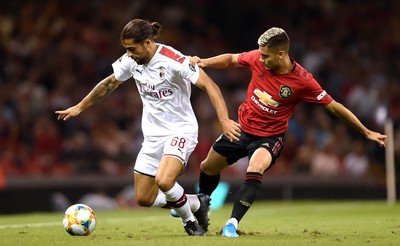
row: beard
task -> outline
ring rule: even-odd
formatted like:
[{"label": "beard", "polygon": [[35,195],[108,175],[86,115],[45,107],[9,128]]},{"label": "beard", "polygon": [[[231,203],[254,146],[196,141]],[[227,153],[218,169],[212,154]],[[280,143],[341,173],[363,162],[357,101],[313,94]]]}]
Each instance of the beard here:
[{"label": "beard", "polygon": [[149,58],[148,55],[144,55],[146,56],[138,57],[130,57],[139,65],[147,64],[149,62]]},{"label": "beard", "polygon": [[132,58],[138,65],[142,65],[147,63],[147,60],[146,59],[142,57],[143,58],[136,58],[138,59]]},{"label": "beard", "polygon": [[264,63],[264,67],[267,68],[265,69],[271,72],[274,72],[278,70],[279,69],[279,65],[273,64],[271,65],[270,63],[269,66],[266,66]]}]

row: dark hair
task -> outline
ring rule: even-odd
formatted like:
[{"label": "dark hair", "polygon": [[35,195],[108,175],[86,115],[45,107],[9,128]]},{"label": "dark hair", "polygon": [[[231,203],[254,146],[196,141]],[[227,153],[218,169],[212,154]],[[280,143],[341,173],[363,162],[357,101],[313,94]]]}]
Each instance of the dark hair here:
[{"label": "dark hair", "polygon": [[288,51],[290,44],[290,40],[287,34],[285,33],[281,33],[283,34],[279,34],[271,38],[267,44],[266,44],[269,48],[274,49],[276,48],[281,49],[287,49]]},{"label": "dark hair", "polygon": [[128,39],[132,39],[137,43],[142,43],[144,40],[149,39],[153,41],[157,36],[160,32],[162,27],[158,22],[154,22],[150,23],[149,21],[140,19],[133,19],[126,24],[121,33],[120,38],[121,40]]}]

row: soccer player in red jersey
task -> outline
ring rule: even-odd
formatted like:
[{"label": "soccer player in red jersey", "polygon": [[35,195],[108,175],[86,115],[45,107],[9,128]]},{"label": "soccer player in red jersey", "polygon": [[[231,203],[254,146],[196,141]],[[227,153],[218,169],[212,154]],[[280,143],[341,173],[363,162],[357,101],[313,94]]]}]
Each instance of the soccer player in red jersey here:
[{"label": "soccer player in red jersey", "polygon": [[352,112],[341,104],[335,101],[304,68],[289,56],[290,39],[283,29],[274,27],[269,29],[258,38],[259,49],[239,54],[224,54],[205,59],[197,57],[191,57],[191,63],[197,63],[201,67],[217,68],[222,69],[240,67],[248,67],[252,73],[245,100],[238,109],[239,121],[241,129],[241,135],[239,140],[232,141],[223,135],[217,140],[200,166],[200,193],[204,193],[210,196],[219,183],[221,170],[245,156],[249,156],[249,163],[244,183],[241,186],[236,195],[231,216],[224,227],[222,233],[223,237],[238,237],[237,230],[238,224],[257,197],[263,180],[263,175],[274,163],[279,156],[283,145],[283,137],[288,127],[288,121],[294,111],[297,104],[301,102],[309,102],[323,106],[331,113],[335,115],[357,130],[368,139],[376,142],[382,147],[386,147],[386,136],[366,128]]}]

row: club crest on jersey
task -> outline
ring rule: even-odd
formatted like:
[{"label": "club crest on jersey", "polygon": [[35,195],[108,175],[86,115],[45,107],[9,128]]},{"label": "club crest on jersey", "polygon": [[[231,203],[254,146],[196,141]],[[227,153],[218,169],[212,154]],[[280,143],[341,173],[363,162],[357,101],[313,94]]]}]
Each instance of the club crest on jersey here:
[{"label": "club crest on jersey", "polygon": [[292,95],[293,91],[293,89],[288,86],[284,85],[281,85],[280,89],[279,94],[282,98],[288,98]]},{"label": "club crest on jersey", "polygon": [[159,67],[159,76],[161,80],[164,80],[165,78],[165,73],[166,75],[165,68],[163,67]]}]

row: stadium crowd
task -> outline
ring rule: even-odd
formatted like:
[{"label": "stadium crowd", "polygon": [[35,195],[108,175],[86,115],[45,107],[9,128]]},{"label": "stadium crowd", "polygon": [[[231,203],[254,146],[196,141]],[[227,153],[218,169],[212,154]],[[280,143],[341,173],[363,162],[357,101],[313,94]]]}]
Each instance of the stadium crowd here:
[{"label": "stadium crowd", "polygon": [[[125,52],[119,41],[120,31],[126,21],[136,17],[160,22],[164,27],[159,41],[175,47],[185,54],[206,57],[228,52],[239,52],[259,48],[254,42],[262,32],[275,25],[286,30],[291,38],[291,56],[313,74],[326,90],[355,113],[366,126],[373,130],[383,132],[386,119],[393,118],[395,129],[395,142],[397,163],[400,155],[400,63],[398,58],[400,54],[400,2],[395,0],[383,1],[289,1],[211,1],[206,0],[184,1],[143,1],[102,0],[90,1],[17,1],[1,1],[0,9],[0,169],[6,176],[43,175],[83,175],[90,174],[129,175],[142,140],[140,125],[141,102],[132,79],[128,81],[108,98],[78,117],[66,122],[58,121],[54,111],[74,105],[102,78],[112,73],[111,64]],[[352,175],[356,176],[379,175],[384,169],[385,153],[379,147],[331,116],[321,107],[301,103],[290,122],[282,155],[271,171],[271,175],[309,174],[314,175]],[[192,101],[200,125],[199,143],[191,158],[186,172],[197,177],[199,164],[216,138],[221,132],[213,109],[208,98],[197,90],[193,90]],[[250,74],[241,69],[222,71],[208,69],[208,73],[220,86],[227,102],[231,116],[235,120],[238,105],[243,99]],[[247,162],[242,163],[229,170],[235,175]]]}]

